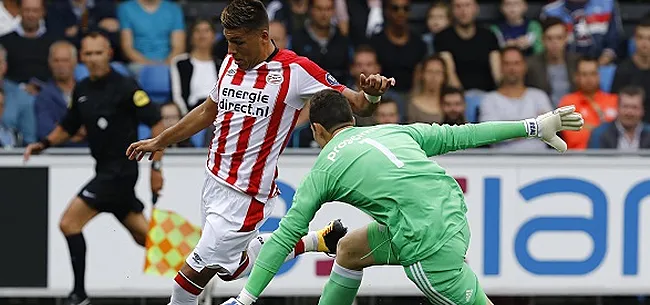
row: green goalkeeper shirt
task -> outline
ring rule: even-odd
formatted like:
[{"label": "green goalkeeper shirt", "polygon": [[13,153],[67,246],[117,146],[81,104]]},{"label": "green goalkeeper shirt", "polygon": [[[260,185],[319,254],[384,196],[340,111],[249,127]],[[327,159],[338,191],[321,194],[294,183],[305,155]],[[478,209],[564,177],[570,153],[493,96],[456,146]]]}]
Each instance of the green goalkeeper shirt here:
[{"label": "green goalkeeper shirt", "polygon": [[370,127],[352,127],[341,130],[321,151],[311,171],[298,188],[291,207],[270,239],[262,248],[246,286],[246,292],[257,298],[270,281],[300,238],[308,233],[309,223],[323,203],[334,201],[345,202],[362,210],[379,223],[387,226],[391,239],[391,245],[398,261],[406,266],[425,258],[437,251],[444,243],[462,228],[466,221],[465,214],[467,210],[462,191],[456,181],[429,157],[457,150],[481,146],[508,139],[528,136],[523,122],[489,122],[458,126],[418,124],[404,125],[382,125]]}]

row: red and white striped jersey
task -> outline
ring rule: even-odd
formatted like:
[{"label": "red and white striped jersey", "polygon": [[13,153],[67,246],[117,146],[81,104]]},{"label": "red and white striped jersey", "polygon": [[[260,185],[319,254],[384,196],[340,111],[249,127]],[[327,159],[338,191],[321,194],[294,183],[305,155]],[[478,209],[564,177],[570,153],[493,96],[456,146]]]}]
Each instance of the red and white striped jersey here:
[{"label": "red and white striped jersey", "polygon": [[220,69],[218,80],[209,96],[218,106],[218,112],[214,124],[216,128],[210,147],[207,165],[208,170],[217,178],[265,203],[267,199],[279,195],[275,182],[277,175],[277,163],[279,156],[285,147],[294,128],[300,112],[310,96],[324,89],[330,88],[342,92],[346,87],[339,84],[335,78],[308,59],[288,50],[279,50],[266,61],[247,71],[238,68],[232,56],[226,56]]}]

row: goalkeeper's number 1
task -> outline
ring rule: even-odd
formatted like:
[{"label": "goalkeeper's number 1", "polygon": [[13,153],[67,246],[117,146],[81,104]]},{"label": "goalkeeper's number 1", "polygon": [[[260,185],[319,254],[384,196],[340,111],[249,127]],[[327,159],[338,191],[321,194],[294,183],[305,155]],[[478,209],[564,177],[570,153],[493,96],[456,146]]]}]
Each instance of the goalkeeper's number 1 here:
[{"label": "goalkeeper's number 1", "polygon": [[395,156],[387,147],[376,141],[372,139],[367,138],[362,140],[359,142],[369,144],[376,148],[388,158],[396,167],[401,168],[404,166],[404,163]]}]

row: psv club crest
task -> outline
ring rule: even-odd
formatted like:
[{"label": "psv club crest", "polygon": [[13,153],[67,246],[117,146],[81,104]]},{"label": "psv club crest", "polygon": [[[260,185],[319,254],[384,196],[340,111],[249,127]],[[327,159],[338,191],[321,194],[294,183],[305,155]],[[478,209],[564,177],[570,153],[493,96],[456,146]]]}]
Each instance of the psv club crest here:
[{"label": "psv club crest", "polygon": [[281,84],[284,80],[283,76],[280,74],[268,74],[266,78],[267,83],[271,85],[277,85]]}]

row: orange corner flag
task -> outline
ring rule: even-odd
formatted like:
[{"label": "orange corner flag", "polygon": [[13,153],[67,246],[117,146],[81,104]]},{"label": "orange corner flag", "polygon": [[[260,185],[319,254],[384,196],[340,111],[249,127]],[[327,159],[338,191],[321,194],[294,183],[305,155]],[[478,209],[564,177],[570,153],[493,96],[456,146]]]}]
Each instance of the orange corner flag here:
[{"label": "orange corner flag", "polygon": [[146,248],[146,255],[144,269],[145,274],[174,277],[183,264],[186,258],[191,252],[197,244],[201,234],[201,229],[191,223],[175,212],[154,208],[150,222],[145,246]]}]

